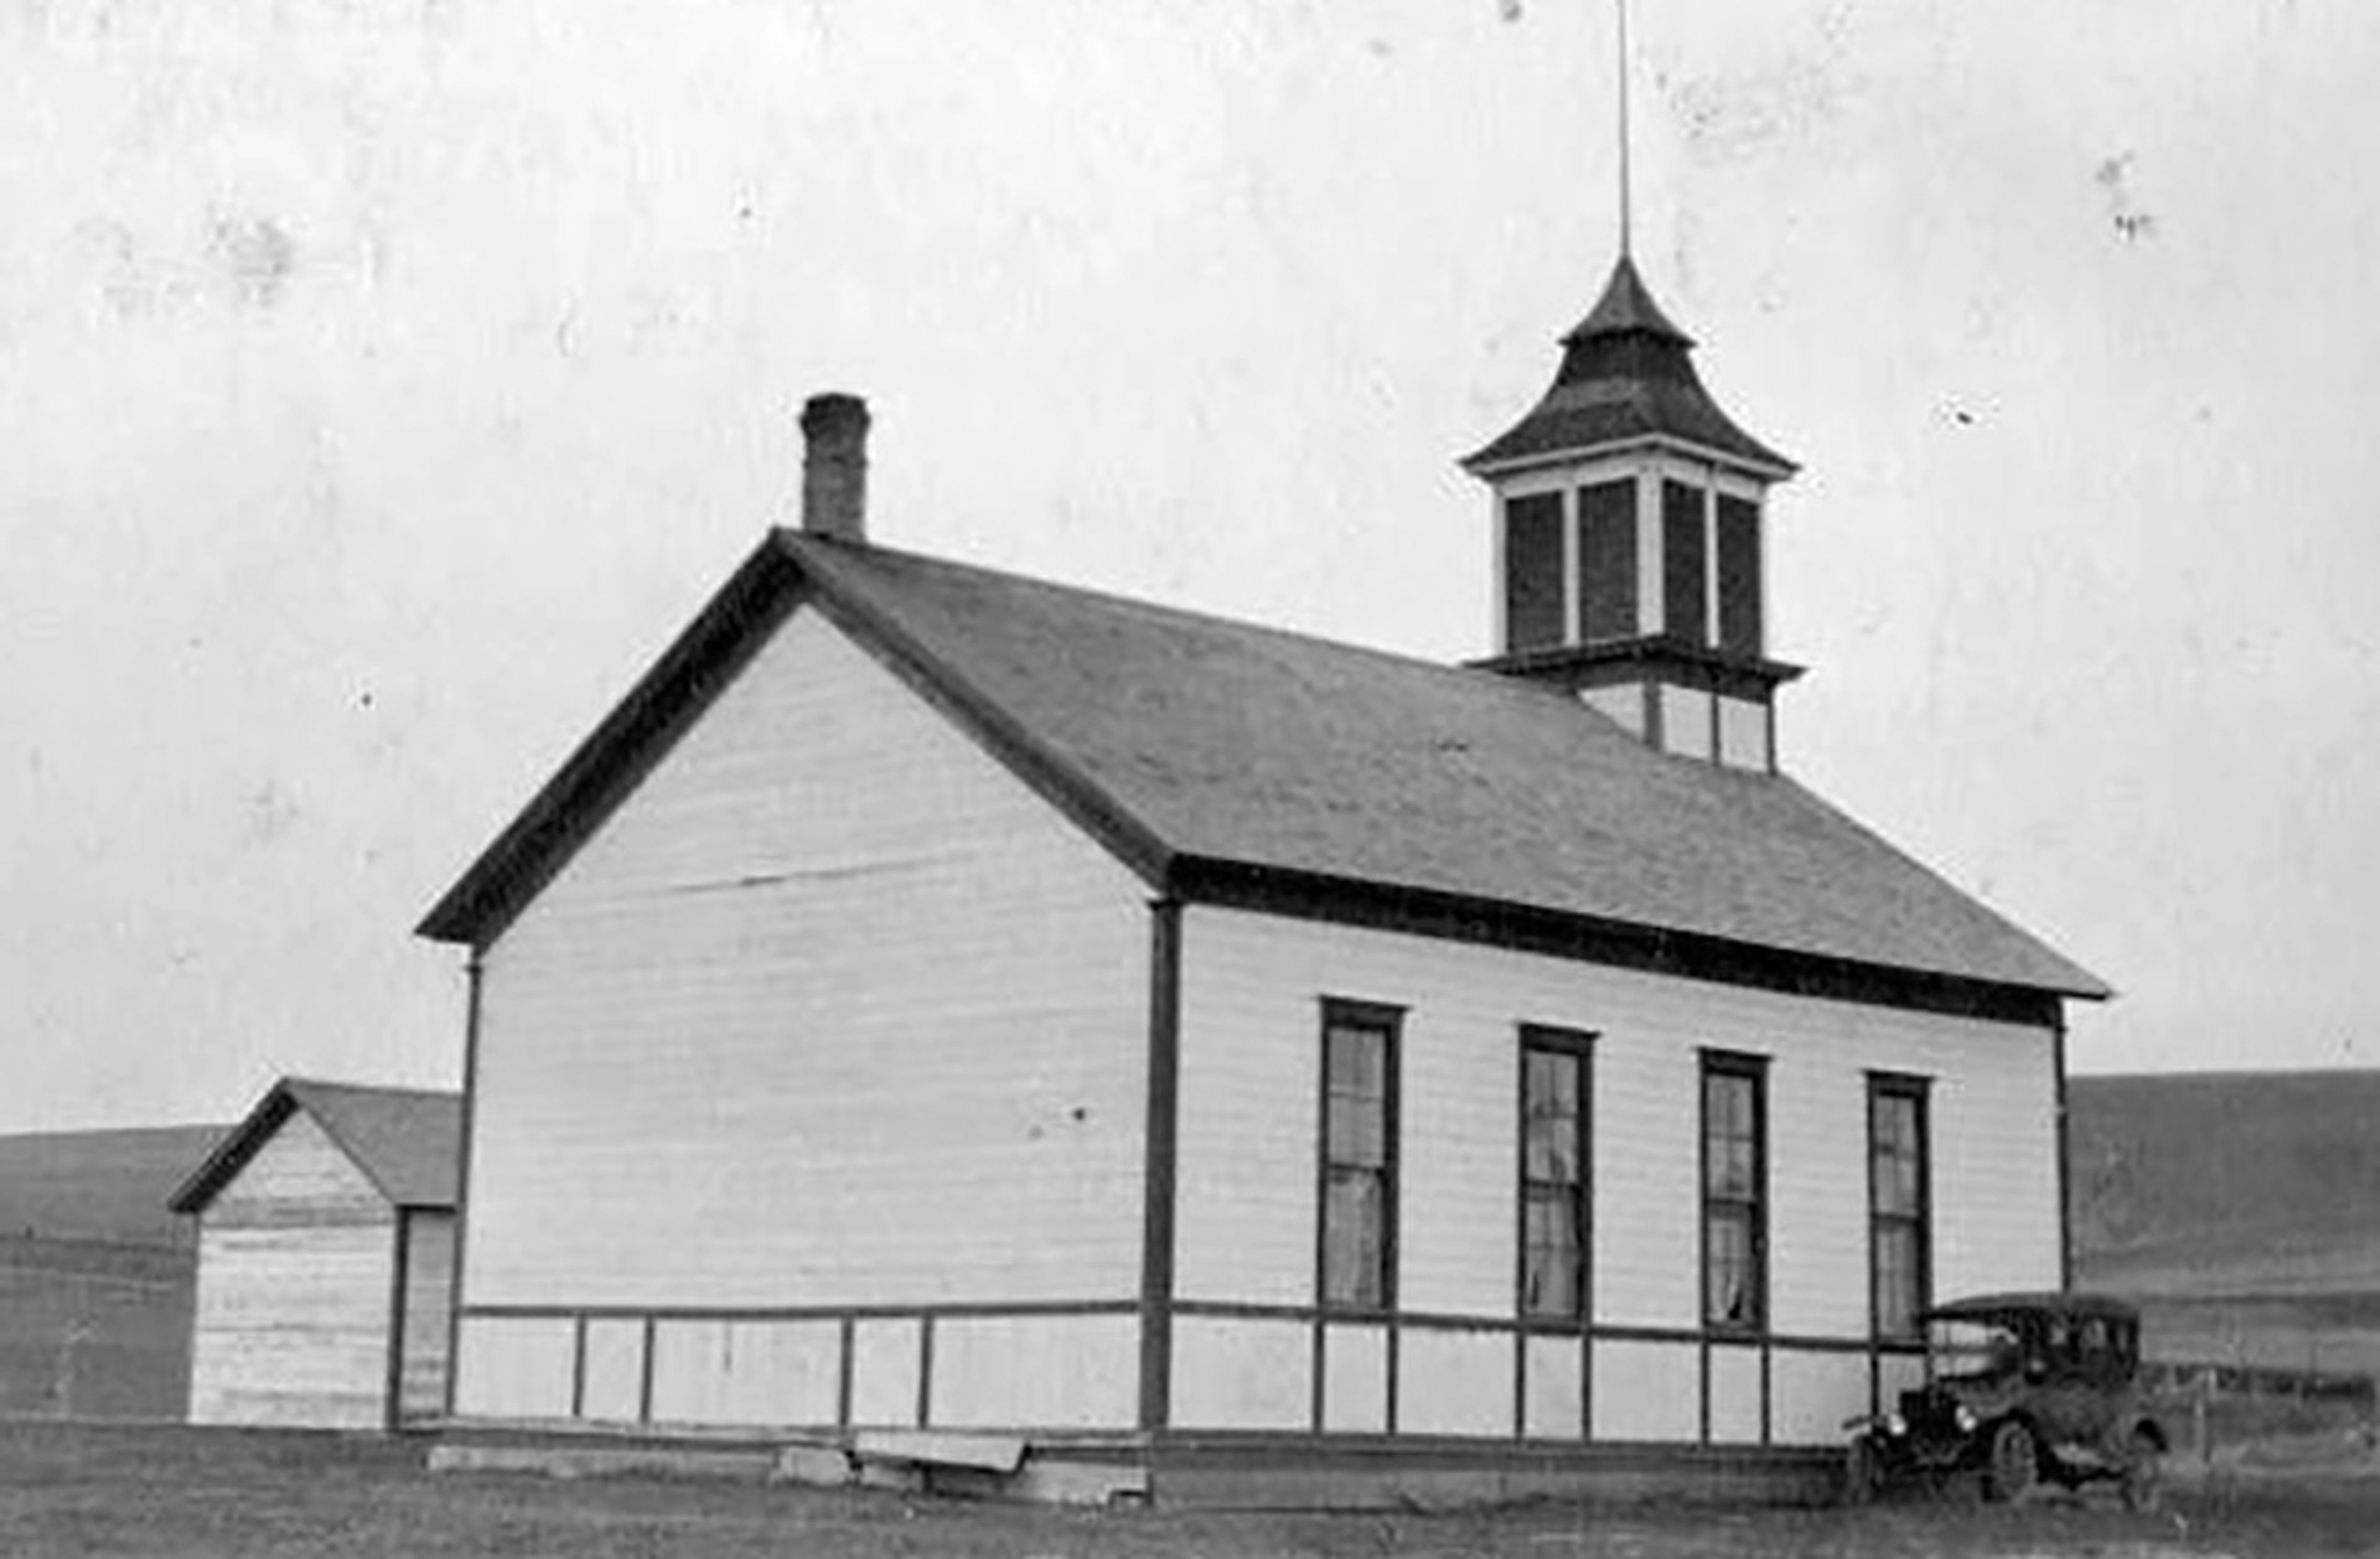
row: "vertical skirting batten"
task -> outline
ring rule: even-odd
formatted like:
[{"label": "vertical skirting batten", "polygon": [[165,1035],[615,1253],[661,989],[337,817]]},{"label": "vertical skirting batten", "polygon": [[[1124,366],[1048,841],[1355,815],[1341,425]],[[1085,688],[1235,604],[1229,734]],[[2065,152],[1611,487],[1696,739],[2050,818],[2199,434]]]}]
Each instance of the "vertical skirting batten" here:
[{"label": "vertical skirting batten", "polygon": [[392,1224],[393,1242],[387,1328],[386,1382],[383,1412],[383,1429],[391,1433],[400,1428],[403,1415],[403,1377],[407,1327],[406,1311],[412,1215],[409,1209],[398,1207]]},{"label": "vertical skirting batten", "polygon": [[1139,1323],[1138,1422],[1142,1430],[1154,1432],[1169,1427],[1172,1371],[1172,1312],[1173,1301],[1181,1017],[1182,904],[1167,898],[1151,904],[1150,1002],[1143,1191],[1145,1204]]}]

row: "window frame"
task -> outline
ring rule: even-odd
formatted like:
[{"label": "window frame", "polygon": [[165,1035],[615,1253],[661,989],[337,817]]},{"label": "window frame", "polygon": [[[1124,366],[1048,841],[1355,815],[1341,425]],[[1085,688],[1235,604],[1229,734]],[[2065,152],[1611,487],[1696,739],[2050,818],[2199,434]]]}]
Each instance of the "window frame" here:
[{"label": "window frame", "polygon": [[[1922,1342],[1925,1332],[1922,1317],[1932,1299],[1933,1264],[1931,1079],[1911,1074],[1872,1071],[1868,1074],[1864,1103],[1868,1207],[1868,1286],[1871,1335],[1879,1342]],[[1912,1105],[1914,1133],[1914,1213],[1888,1212],[1881,1204],[1877,1154],[1882,1142],[1876,1127],[1879,1104],[1889,1099]],[[1912,1231],[1914,1255],[1910,1329],[1904,1332],[1887,1331],[1879,1293],[1885,1241],[1882,1235],[1888,1226]]]},{"label": "window frame", "polygon": [[[1380,1316],[1394,1311],[1397,1300],[1399,1211],[1401,1171],[1401,1075],[1402,1006],[1326,996],[1321,1002],[1317,1085],[1315,1296],[1318,1313],[1331,1316]],[[1330,1135],[1330,1065],[1332,1034],[1344,1030],[1376,1033],[1382,1042],[1381,1163],[1378,1169],[1381,1224],[1378,1243],[1378,1302],[1375,1304],[1332,1299],[1330,1291],[1330,1195],[1333,1169]]]},{"label": "window frame", "polygon": [[[1593,1316],[1593,1250],[1595,1180],[1593,1159],[1593,1063],[1596,1036],[1592,1032],[1525,1022],[1520,1026],[1515,1092],[1516,1107],[1514,1315],[1524,1327],[1561,1328],[1588,1326]],[[1533,1186],[1559,1183],[1532,1180],[1528,1164],[1529,1105],[1529,1058],[1539,1053],[1564,1057],[1575,1063],[1577,1082],[1573,1152],[1578,1170],[1571,1222],[1576,1257],[1572,1308],[1569,1312],[1532,1311],[1527,1301],[1530,1269],[1529,1214]]]},{"label": "window frame", "polygon": [[[1696,1159],[1700,1216],[1700,1304],[1702,1327],[1706,1333],[1756,1336],[1767,1333],[1770,1315],[1768,1227],[1769,1183],[1767,1096],[1768,1057],[1740,1052],[1705,1048],[1698,1071],[1698,1133]],[[1722,1078],[1748,1083],[1751,1096],[1752,1188],[1749,1197],[1715,1197],[1712,1188],[1712,1083]],[[1714,1311],[1712,1227],[1714,1212],[1723,1207],[1748,1209],[1749,1313],[1742,1319],[1720,1318]]]}]

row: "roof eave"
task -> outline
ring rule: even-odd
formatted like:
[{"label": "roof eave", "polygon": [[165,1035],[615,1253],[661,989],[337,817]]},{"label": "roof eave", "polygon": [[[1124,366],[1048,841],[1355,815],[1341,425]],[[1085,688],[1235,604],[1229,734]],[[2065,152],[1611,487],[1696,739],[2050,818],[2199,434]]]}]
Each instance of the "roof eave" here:
[{"label": "roof eave", "polygon": [[692,714],[707,705],[744,657],[790,609],[799,579],[772,536],[762,542],[656,660],[416,926],[416,934],[433,940],[483,948],[493,941],[609,813],[652,760],[672,745]]},{"label": "roof eave", "polygon": [[1466,668],[1510,675],[1569,667],[1637,661],[1691,661],[1776,685],[1792,683],[1807,673],[1804,666],[1694,643],[1675,635],[1661,634],[1615,640],[1539,647],[1463,661]]},{"label": "roof eave", "polygon": [[225,1134],[200,1166],[186,1178],[167,1200],[168,1210],[178,1215],[200,1215],[219,1190],[241,1169],[265,1138],[301,1106],[290,1089],[290,1078],[278,1079],[242,1120]]},{"label": "roof eave", "polygon": [[1683,977],[1824,996],[1864,990],[1878,993],[1879,1004],[1929,1010],[1989,1015],[2025,1011],[2065,998],[2103,999],[2112,993],[2079,968],[2067,964],[2073,980],[1989,975],[1875,962],[1738,938],[1458,893],[1208,856],[1178,858],[1165,888],[1181,900],[1336,924],[1371,925],[1448,939],[1535,950]]},{"label": "roof eave", "polygon": [[1152,884],[1162,878],[1172,852],[1158,836],[1092,780],[1039,742],[965,675],[908,633],[836,566],[834,544],[795,531],[774,528],[689,625],[421,921],[416,933],[431,939],[483,948],[492,943],[620,803],[809,590],[827,616],[929,701],[955,718],[1006,766]]}]

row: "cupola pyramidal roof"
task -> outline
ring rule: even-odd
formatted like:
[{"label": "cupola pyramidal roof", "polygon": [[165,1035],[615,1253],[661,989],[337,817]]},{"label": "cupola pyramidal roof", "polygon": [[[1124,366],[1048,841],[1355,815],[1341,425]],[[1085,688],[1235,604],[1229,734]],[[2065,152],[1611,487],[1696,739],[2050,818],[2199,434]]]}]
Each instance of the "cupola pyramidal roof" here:
[{"label": "cupola pyramidal roof", "polygon": [[1787,477],[1798,468],[1791,460],[1746,432],[1719,407],[1702,383],[1692,360],[1694,341],[1669,318],[1653,297],[1631,254],[1622,249],[1600,297],[1584,320],[1561,339],[1563,355],[1553,382],[1534,407],[1513,427],[1462,462],[1465,468],[1484,476],[1511,466],[1664,438],[1742,463],[1774,477]]}]

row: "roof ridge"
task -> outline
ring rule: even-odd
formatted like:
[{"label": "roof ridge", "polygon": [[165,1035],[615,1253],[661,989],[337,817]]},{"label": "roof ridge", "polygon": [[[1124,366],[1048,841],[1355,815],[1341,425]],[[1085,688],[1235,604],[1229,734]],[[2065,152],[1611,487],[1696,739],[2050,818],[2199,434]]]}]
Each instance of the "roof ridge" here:
[{"label": "roof ridge", "polygon": [[1006,585],[1096,602],[1184,624],[1263,635],[1300,646],[1371,658],[1405,669],[1424,671],[1585,709],[1585,706],[1544,684],[1519,679],[1471,663],[1444,661],[1383,647],[1345,640],[1206,610],[1173,606],[1111,589],[1050,580],[994,566],[867,542],[857,546],[834,538],[823,538],[793,527],[778,526],[772,534],[795,547],[795,558],[808,564],[808,550],[824,539],[827,558],[851,557],[864,568],[868,557],[886,558],[932,570],[978,575]]},{"label": "roof ridge", "polygon": [[336,1118],[336,1110],[317,1108],[307,1101],[307,1093],[332,1092],[366,1092],[309,1080],[285,1076],[275,1084],[274,1093],[287,1096],[307,1113],[337,1148],[391,1205],[401,1205],[402,1200],[366,1151],[356,1142]]}]

